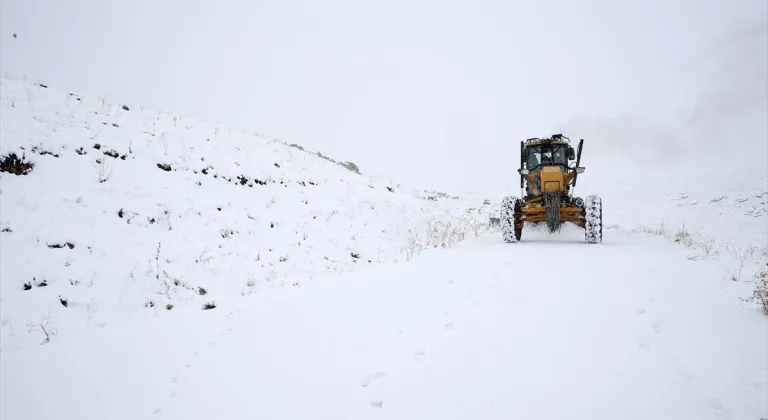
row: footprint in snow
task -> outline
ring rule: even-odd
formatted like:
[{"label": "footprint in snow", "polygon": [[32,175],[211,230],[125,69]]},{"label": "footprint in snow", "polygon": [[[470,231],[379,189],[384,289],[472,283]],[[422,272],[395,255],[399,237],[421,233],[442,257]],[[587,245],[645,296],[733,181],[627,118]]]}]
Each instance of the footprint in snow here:
[{"label": "footprint in snow", "polygon": [[712,411],[713,414],[717,417],[722,417],[724,413],[725,410],[720,401],[714,398],[710,398],[709,401],[709,406]]},{"label": "footprint in snow", "polygon": [[660,320],[653,319],[649,324],[652,330],[656,333],[660,332],[662,323]]},{"label": "footprint in snow", "polygon": [[645,334],[639,334],[637,337],[638,348],[647,349],[650,345],[650,341],[648,338]]},{"label": "footprint in snow", "polygon": [[385,372],[377,372],[371,375],[370,375],[363,379],[361,383],[361,387],[365,388],[369,386],[376,381],[386,376],[388,374]]},{"label": "footprint in snow", "polygon": [[679,360],[675,359],[673,361],[676,373],[677,373],[679,377],[683,378],[684,380],[689,381],[693,380],[693,374],[682,364],[681,364]]},{"label": "footprint in snow", "polygon": [[[649,323],[650,328],[652,329],[654,333],[659,333],[661,329],[662,323],[662,321],[656,318],[653,318]],[[642,307],[637,310],[638,315],[643,315],[647,314],[648,310],[644,307]]]}]

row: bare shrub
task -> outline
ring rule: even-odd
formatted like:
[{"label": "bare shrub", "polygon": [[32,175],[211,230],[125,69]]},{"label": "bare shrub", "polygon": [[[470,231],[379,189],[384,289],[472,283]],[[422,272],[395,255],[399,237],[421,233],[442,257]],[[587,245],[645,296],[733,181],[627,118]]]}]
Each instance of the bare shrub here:
[{"label": "bare shrub", "polygon": [[34,162],[27,161],[24,153],[20,159],[14,152],[0,158],[0,172],[5,172],[20,176],[28,174],[34,167]]},{"label": "bare shrub", "polygon": [[168,226],[168,231],[172,231],[171,217],[171,213],[169,209],[168,208],[164,208],[160,217],[164,220],[165,220]]},{"label": "bare shrub", "polygon": [[749,249],[745,251],[741,253],[741,254],[738,258],[739,264],[738,268],[735,270],[731,277],[731,280],[736,281],[741,281],[741,274],[747,258],[750,254],[750,250]]},{"label": "bare shrub", "polygon": [[684,224],[679,230],[675,232],[674,237],[674,242],[688,244],[691,238],[691,234],[686,228]]},{"label": "bare shrub", "polygon": [[204,265],[208,263],[212,260],[211,256],[206,255],[208,251],[206,246],[200,255],[195,261],[197,263]]},{"label": "bare shrub", "polygon": [[666,226],[664,221],[662,220],[658,226],[645,226],[640,229],[641,231],[657,236],[661,236],[666,237],[669,232]]},{"label": "bare shrub", "polygon": [[255,278],[252,273],[249,272],[246,276],[246,285],[249,287],[254,287],[255,285]]},{"label": "bare shrub", "polygon": [[58,330],[50,325],[50,318],[46,316],[47,317],[43,317],[39,323],[34,323],[31,321],[28,322],[28,330],[30,333],[36,330],[40,330],[44,334],[45,338],[41,343],[41,345],[48,343],[53,336],[57,334]]},{"label": "bare shrub", "polygon": [[699,247],[704,253],[705,256],[709,256],[712,255],[717,254],[716,243],[714,239],[710,238],[702,238],[698,243]]},{"label": "bare shrub", "polygon": [[95,170],[98,178],[98,183],[105,183],[111,176],[113,170],[109,164],[103,159],[98,159],[92,164]]},{"label": "bare shrub", "polygon": [[742,298],[743,301],[751,303],[757,303],[759,306],[763,314],[768,315],[768,264],[766,264],[766,268],[755,274],[752,279],[754,283],[753,294],[746,298]]}]

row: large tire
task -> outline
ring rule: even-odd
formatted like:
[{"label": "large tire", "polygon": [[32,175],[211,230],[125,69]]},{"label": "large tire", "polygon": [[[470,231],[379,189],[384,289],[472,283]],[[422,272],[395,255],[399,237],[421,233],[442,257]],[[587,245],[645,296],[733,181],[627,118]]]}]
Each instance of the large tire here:
[{"label": "large tire", "polygon": [[598,243],[602,242],[603,225],[602,218],[602,202],[600,197],[596,195],[591,195],[586,198],[585,204],[586,210],[585,219],[585,238],[588,243]]},{"label": "large tire", "polygon": [[552,233],[557,232],[560,228],[561,224],[560,219],[560,208],[561,198],[559,194],[550,194],[548,193],[544,195],[544,201],[546,212],[546,222],[549,232]]},{"label": "large tire", "polygon": [[522,228],[515,228],[516,221],[521,217],[522,206],[522,202],[519,197],[510,196],[504,198],[502,201],[500,215],[500,221],[502,236],[505,243],[515,243],[520,240],[522,232]]}]

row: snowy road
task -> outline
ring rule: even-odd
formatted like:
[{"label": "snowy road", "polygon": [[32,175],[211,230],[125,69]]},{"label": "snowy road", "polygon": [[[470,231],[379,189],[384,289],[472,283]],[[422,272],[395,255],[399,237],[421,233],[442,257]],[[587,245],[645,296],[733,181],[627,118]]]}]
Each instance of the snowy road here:
[{"label": "snowy road", "polygon": [[588,245],[577,230],[553,236],[526,231],[523,244],[504,244],[497,233],[452,249],[429,252],[408,263],[372,268],[298,288],[268,291],[222,304],[218,309],[133,321],[118,328],[92,329],[76,340],[63,337],[35,351],[3,352],[2,419],[62,418],[81,419],[505,419],[757,419],[768,414],[768,343],[765,317],[737,300],[744,286],[727,280],[727,273],[715,259],[688,260],[690,250],[658,238],[606,231],[603,245]]}]

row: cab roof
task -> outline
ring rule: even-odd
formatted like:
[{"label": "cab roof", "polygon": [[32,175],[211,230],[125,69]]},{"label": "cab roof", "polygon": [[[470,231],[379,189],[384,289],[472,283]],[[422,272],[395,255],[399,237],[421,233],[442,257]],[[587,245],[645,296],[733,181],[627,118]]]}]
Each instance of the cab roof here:
[{"label": "cab roof", "polygon": [[544,144],[563,145],[569,144],[570,140],[569,138],[564,136],[561,134],[554,134],[553,136],[540,138],[537,137],[526,139],[524,143],[524,147],[531,147],[540,145]]}]

